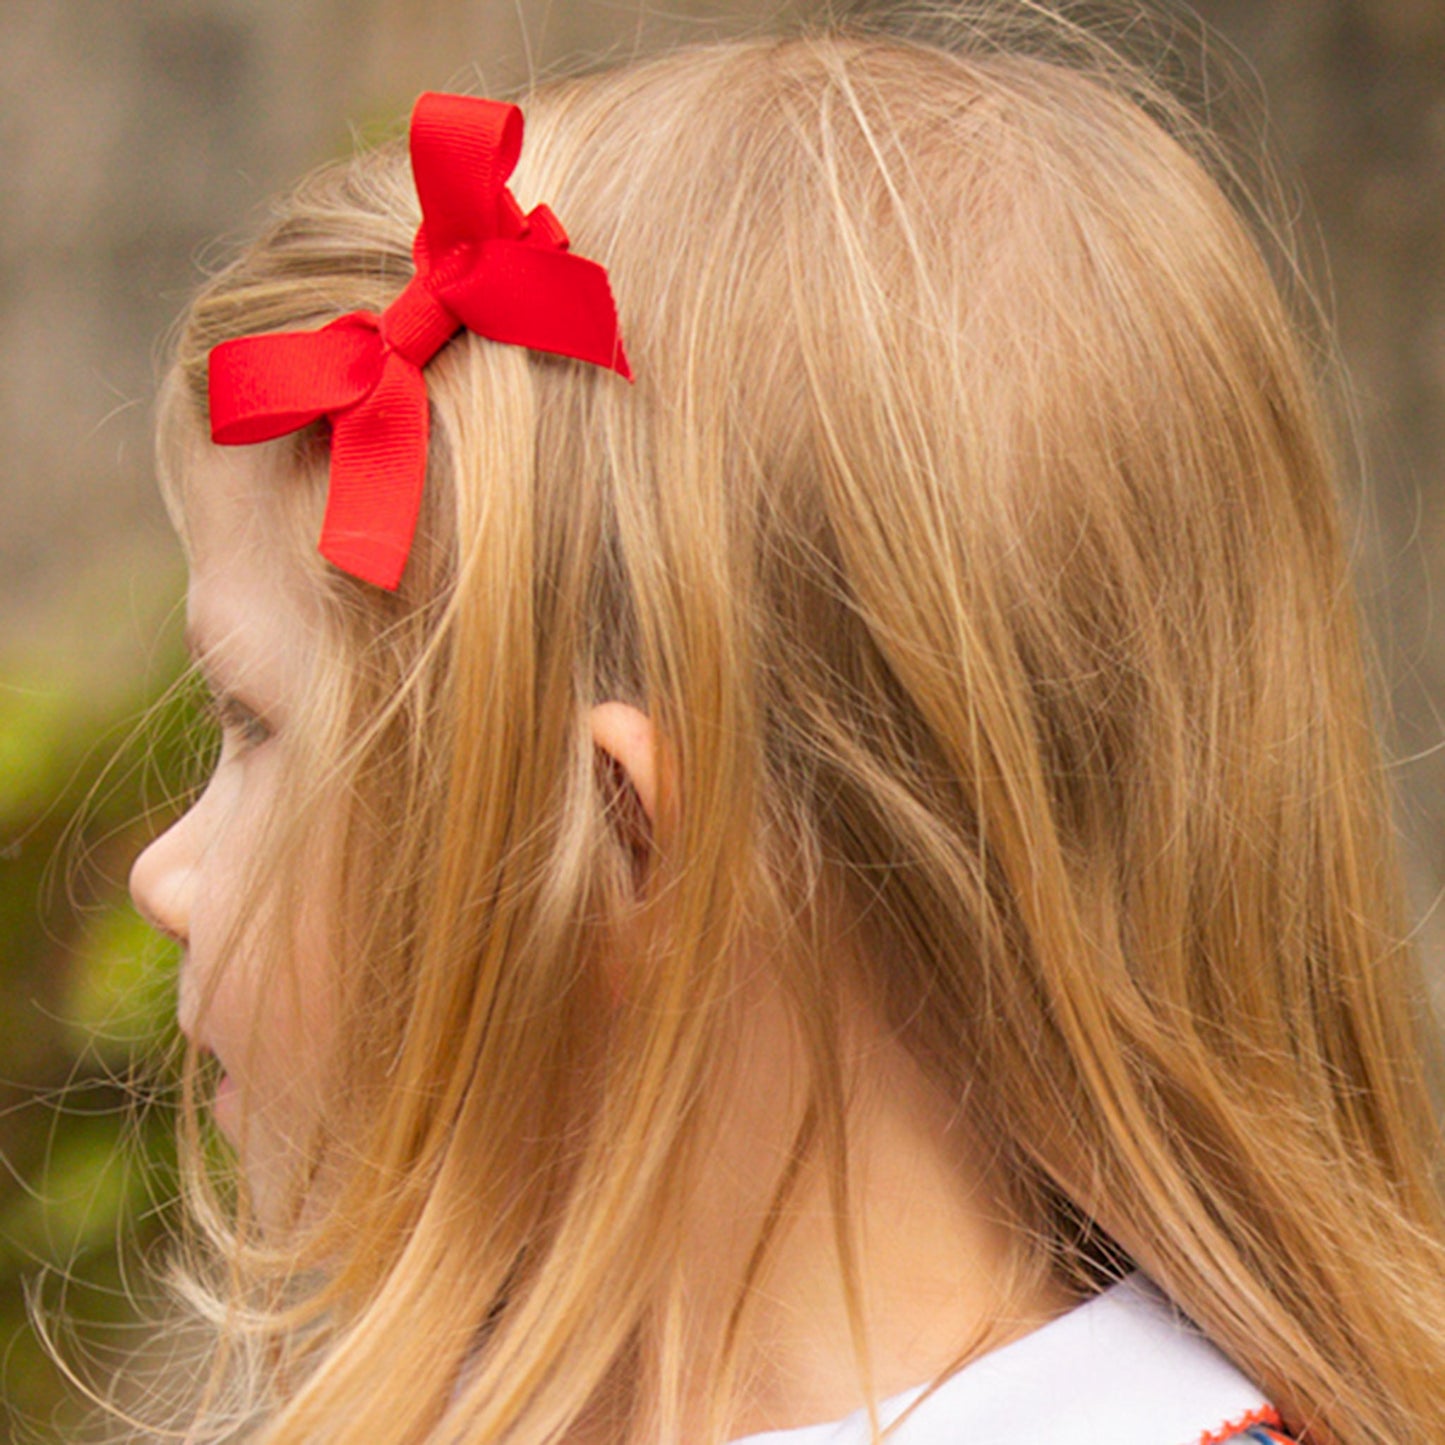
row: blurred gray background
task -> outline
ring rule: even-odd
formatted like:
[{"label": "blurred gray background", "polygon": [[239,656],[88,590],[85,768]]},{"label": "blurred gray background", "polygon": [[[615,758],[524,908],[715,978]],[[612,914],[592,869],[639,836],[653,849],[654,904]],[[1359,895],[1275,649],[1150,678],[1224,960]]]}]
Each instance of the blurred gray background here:
[{"label": "blurred gray background", "polygon": [[[163,989],[135,1012],[140,933],[123,900],[123,873],[145,829],[145,784],[98,771],[123,725],[170,677],[183,572],[153,487],[149,435],[158,343],[218,242],[254,225],[265,198],[308,167],[399,121],[420,89],[465,86],[503,93],[529,75],[652,49],[671,40],[735,33],[820,6],[722,0],[310,0],[0,0],[0,1361],[0,1398],[42,1438],[62,1438],[56,1382],[24,1325],[18,1282],[57,1260],[94,1293],[96,1318],[123,1317],[117,1219],[146,1217],[147,1189],[115,1169],[127,1039],[152,1036],[171,1007]],[[1351,500],[1358,579],[1385,665],[1381,690],[1419,938],[1439,994],[1445,985],[1445,636],[1445,246],[1445,0],[1201,0],[1198,8],[1267,99],[1270,143],[1300,195],[1301,224],[1329,262],[1319,275],[1354,384],[1361,453]],[[95,866],[79,910],[54,875],[62,824],[88,787],[111,800],[81,840]]]}]

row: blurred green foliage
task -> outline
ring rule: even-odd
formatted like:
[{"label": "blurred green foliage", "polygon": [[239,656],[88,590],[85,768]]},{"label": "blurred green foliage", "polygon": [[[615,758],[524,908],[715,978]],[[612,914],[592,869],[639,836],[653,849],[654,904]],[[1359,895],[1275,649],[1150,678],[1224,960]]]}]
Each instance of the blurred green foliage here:
[{"label": "blurred green foliage", "polygon": [[0,685],[0,1372],[5,1422],[12,1440],[72,1439],[81,1402],[47,1353],[28,1315],[27,1293],[59,1336],[68,1359],[85,1357],[103,1378],[105,1359],[124,1354],[134,1333],[135,1299],[149,1287],[150,1271],[137,1261],[163,1238],[174,1184],[173,1116],[165,1101],[175,1047],[173,987],[177,951],[146,928],[127,900],[125,880],[132,857],[170,814],[198,773],[202,722],[192,689],[170,683],[183,669],[179,639],[170,637],[149,672],[157,679],[94,689],[54,681]]}]

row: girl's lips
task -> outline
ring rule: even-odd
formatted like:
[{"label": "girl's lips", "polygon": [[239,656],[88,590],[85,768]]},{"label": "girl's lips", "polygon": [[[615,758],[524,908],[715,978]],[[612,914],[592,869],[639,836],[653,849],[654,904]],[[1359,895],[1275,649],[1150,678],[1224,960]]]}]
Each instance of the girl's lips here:
[{"label": "girl's lips", "polygon": [[213,1059],[222,1066],[212,1095],[211,1104],[212,1115],[221,1131],[229,1137],[231,1132],[227,1122],[237,1108],[236,1096],[237,1086],[216,1052],[209,1044],[201,1041],[194,1041],[198,1061],[204,1064]]},{"label": "girl's lips", "polygon": [[212,1101],[212,1114],[217,1126],[223,1135],[231,1139],[235,1121],[234,1116],[237,1105],[237,1087],[230,1074],[222,1074],[217,1082]]}]

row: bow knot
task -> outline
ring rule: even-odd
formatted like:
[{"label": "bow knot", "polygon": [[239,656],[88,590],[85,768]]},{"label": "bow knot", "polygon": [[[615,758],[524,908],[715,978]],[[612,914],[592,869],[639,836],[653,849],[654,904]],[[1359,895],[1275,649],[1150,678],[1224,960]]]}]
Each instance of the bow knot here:
[{"label": "bow knot", "polygon": [[384,345],[420,368],[424,367],[464,324],[430,288],[426,279],[419,273],[412,278],[399,296],[384,310],[379,319],[379,331]]},{"label": "bow knot", "polygon": [[284,435],[324,417],[331,421],[331,475],[320,550],[335,566],[366,581],[392,590],[400,583],[419,513],[428,449],[428,405],[424,367],[463,328],[494,340],[579,359],[630,376],[605,268],[569,251],[565,230],[544,204],[525,214],[505,184],[520,154],[523,116],[516,106],[472,98],[427,93],[414,108],[410,136],[413,171],[423,218],[412,247],[416,273],[383,313],[352,312],[315,331],[272,333],[233,339],[214,347],[208,362],[212,440],[224,445],[250,444]]}]

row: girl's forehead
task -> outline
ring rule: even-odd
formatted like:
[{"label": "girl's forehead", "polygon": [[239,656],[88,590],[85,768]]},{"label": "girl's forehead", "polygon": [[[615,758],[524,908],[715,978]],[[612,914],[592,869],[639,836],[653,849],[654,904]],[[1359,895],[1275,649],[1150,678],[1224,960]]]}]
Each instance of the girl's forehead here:
[{"label": "girl's forehead", "polygon": [[192,582],[219,580],[236,587],[281,589],[295,605],[308,595],[306,562],[311,554],[302,540],[309,520],[300,516],[304,480],[287,461],[287,453],[279,443],[229,449],[198,441],[188,452],[180,490],[187,556]]},{"label": "girl's forehead", "polygon": [[214,562],[239,549],[255,549],[263,556],[275,551],[279,507],[276,500],[278,489],[270,447],[224,449],[200,440],[187,451],[182,487],[189,543],[193,550]]},{"label": "girl's forehead", "polygon": [[251,674],[298,670],[312,652],[319,619],[317,599],[301,578],[291,556],[291,544],[267,448],[225,450],[208,446],[196,450],[185,484],[189,572],[186,639],[192,654],[205,670]]}]

